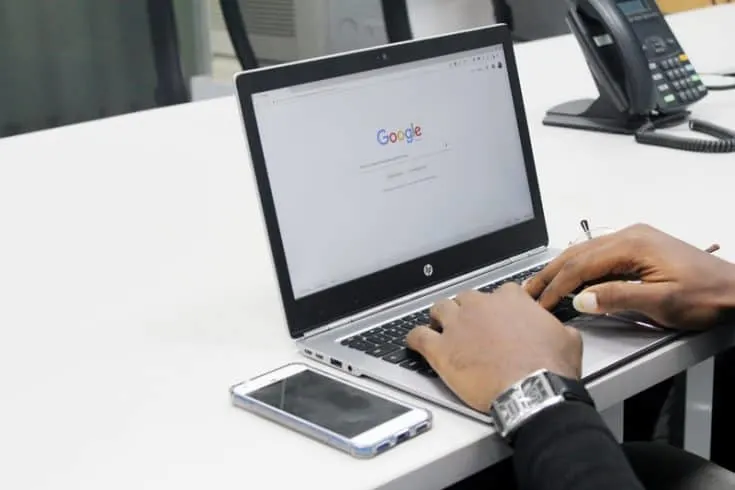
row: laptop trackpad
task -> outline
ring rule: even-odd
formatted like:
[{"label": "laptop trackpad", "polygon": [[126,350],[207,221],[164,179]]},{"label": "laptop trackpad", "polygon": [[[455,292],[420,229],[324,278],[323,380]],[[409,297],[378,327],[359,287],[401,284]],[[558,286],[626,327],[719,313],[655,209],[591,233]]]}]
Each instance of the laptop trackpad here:
[{"label": "laptop trackpad", "polygon": [[610,316],[582,315],[565,323],[575,328],[582,334],[584,346],[583,365],[583,378],[588,381],[590,377],[595,378],[600,376],[677,338],[681,333],[663,328],[644,316],[633,313],[623,313]]}]

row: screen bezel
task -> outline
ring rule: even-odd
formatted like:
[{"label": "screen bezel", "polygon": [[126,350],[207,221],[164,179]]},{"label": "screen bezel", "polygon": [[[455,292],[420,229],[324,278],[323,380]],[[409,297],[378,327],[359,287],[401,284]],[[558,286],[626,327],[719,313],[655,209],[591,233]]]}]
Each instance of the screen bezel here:
[{"label": "screen bezel", "polygon": [[[292,338],[299,338],[310,331],[399,298],[462,276],[530,250],[548,245],[548,234],[544,216],[527,121],[510,33],[504,24],[428,38],[240,73],[235,78],[236,88],[272,256],[289,331]],[[348,75],[490,47],[498,45],[503,47],[532,201],[534,217],[530,220],[397,265],[299,299],[294,296],[257,123],[252,96],[262,92]],[[434,272],[427,276],[423,270],[430,263]]]},{"label": "screen bezel", "polygon": [[[400,401],[363,388],[340,379],[301,363],[293,363],[281,367],[250,380],[236,385],[231,388],[231,394],[240,400],[256,406],[261,410],[279,414],[281,418],[296,421],[299,425],[307,427],[341,440],[355,448],[365,449],[384,442],[399,433],[403,432],[423,423],[431,423],[432,415],[427,411],[416,407],[412,407]],[[279,409],[252,397],[251,394],[262,388],[296,375],[305,371],[309,371],[316,375],[342,383],[368,395],[377,397],[405,408],[406,412],[350,438]]]}]

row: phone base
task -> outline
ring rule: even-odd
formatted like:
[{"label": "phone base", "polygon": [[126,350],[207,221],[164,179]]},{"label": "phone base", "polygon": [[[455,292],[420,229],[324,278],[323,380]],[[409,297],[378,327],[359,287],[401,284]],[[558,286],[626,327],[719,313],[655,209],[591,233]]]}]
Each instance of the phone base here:
[{"label": "phone base", "polygon": [[611,106],[601,99],[582,99],[568,102],[555,106],[548,111],[543,121],[544,125],[618,134],[632,135],[648,121],[651,117],[634,116],[618,112]]}]

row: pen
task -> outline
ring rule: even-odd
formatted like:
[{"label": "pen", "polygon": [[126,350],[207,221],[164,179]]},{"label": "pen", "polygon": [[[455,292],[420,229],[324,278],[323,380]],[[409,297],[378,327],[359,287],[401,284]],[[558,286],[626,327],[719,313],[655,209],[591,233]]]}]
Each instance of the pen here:
[{"label": "pen", "polygon": [[588,241],[593,239],[590,229],[588,220],[585,219],[581,220],[580,225]]}]

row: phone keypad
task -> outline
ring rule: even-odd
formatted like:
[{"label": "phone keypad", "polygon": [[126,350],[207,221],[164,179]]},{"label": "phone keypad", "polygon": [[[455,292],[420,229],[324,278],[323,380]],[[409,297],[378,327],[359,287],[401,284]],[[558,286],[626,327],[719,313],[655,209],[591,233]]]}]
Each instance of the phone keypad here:
[{"label": "phone keypad", "polygon": [[659,100],[663,102],[661,105],[663,109],[689,104],[706,96],[707,90],[686,54],[682,53],[676,56],[666,58],[658,61],[648,63],[659,95]]},{"label": "phone keypad", "polygon": [[686,54],[682,53],[676,56],[672,56],[655,62],[650,62],[648,66],[651,71],[651,76],[656,84],[656,88],[659,94],[659,100],[662,101],[661,109],[673,108],[678,106],[692,104],[707,94],[707,90]]}]

